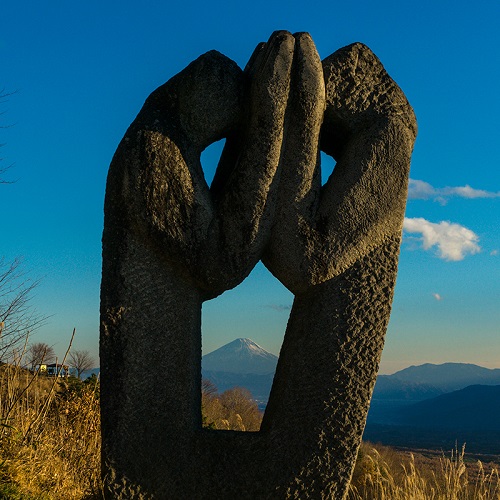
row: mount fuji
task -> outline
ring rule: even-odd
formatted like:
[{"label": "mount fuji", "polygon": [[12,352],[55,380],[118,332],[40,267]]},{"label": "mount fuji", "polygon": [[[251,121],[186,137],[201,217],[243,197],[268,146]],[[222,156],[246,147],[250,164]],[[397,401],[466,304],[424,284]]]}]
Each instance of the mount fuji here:
[{"label": "mount fuji", "polygon": [[243,374],[241,373],[265,374],[274,373],[278,359],[274,354],[270,353],[248,338],[239,338],[202,357],[202,366],[204,370],[235,373]]},{"label": "mount fuji", "polygon": [[202,377],[214,383],[220,392],[236,386],[247,388],[260,406],[265,406],[268,399],[278,359],[274,354],[270,353],[248,338],[239,338],[202,357]]}]

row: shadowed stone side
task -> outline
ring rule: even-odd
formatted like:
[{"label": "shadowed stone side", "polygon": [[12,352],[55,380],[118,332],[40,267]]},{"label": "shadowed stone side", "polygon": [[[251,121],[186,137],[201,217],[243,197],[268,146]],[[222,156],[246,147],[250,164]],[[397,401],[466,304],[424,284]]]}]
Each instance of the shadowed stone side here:
[{"label": "shadowed stone side", "polygon": [[[101,299],[101,393],[104,484],[107,498],[205,499],[345,498],[360,441],[378,368],[391,306],[406,198],[410,157],[416,133],[415,117],[405,97],[370,50],[359,43],[346,47],[321,62],[309,34],[278,32],[255,50],[244,72],[219,52],[207,52],[151,95],[117,149],[110,168],[106,192]],[[259,433],[207,431],[201,428],[201,303],[241,283],[260,259],[295,296],[266,414]],[[204,148],[224,136],[227,141],[211,188],[205,183],[199,157]],[[320,184],[319,149],[335,157],[337,164],[326,186]]]}]

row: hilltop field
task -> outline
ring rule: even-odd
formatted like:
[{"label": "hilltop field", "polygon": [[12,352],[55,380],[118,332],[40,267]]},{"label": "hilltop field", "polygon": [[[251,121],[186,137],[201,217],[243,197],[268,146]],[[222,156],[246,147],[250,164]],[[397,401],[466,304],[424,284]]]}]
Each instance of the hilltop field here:
[{"label": "hilltop field", "polygon": [[[100,445],[99,382],[95,376],[83,381],[73,378],[63,380],[41,376],[11,365],[3,365],[0,369],[0,498],[18,500],[90,500],[102,498],[100,478]],[[442,453],[405,450],[398,450],[365,442],[360,449],[349,496],[350,500],[407,499],[445,499],[449,500],[488,499],[500,500],[499,463],[477,461],[477,457],[469,456],[464,449],[446,450]],[[258,430],[262,415],[256,403],[245,389],[238,388],[219,393],[213,384],[204,382],[202,393],[204,425],[213,429]]]}]

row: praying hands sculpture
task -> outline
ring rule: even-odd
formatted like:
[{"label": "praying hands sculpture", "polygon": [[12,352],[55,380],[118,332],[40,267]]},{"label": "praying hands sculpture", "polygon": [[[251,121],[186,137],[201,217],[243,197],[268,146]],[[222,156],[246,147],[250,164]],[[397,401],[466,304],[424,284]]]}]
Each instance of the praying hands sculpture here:
[{"label": "praying hands sculpture", "polygon": [[[368,47],[353,43],[321,61],[308,33],[277,32],[256,49],[244,71],[226,57],[214,51],[206,53],[151,94],[118,147],[110,168],[106,190],[101,301],[101,381],[103,478],[107,498],[218,499],[345,498],[361,438],[378,369],[392,301],[407,193],[410,158],[416,134],[415,116],[404,95]],[[201,403],[201,304],[240,284],[260,260],[295,297],[261,431],[255,433],[202,430]],[[206,185],[199,154],[210,144],[222,138],[227,138],[212,185]],[[336,167],[325,185],[321,185],[320,150],[336,159]]]}]

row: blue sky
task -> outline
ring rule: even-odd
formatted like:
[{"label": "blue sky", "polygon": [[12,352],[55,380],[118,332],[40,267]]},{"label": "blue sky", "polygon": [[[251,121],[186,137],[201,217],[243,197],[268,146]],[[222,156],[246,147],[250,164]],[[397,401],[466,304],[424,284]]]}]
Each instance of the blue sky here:
[{"label": "blue sky", "polygon": [[[500,368],[500,170],[498,129],[500,68],[499,45],[500,3],[496,0],[469,1],[287,2],[130,2],[20,1],[4,4],[0,21],[0,89],[16,93],[0,104],[0,125],[9,126],[0,130],[2,166],[14,165],[7,175],[15,184],[0,186],[1,220],[0,255],[8,261],[22,255],[25,268],[42,279],[32,303],[41,314],[52,316],[35,337],[54,346],[61,356],[75,326],[75,348],[91,350],[97,357],[101,238],[105,181],[110,161],[120,139],[150,93],[204,52],[214,48],[244,66],[257,43],[266,40],[275,29],[310,32],[322,58],[355,40],[368,44],[406,94],[417,115],[419,131],[412,162],[410,191],[395,299],[381,369],[385,374],[415,363],[455,361],[475,363]],[[236,289],[203,306],[203,345],[206,353],[237,337],[249,337],[277,355],[293,297],[260,264],[248,279]],[[215,144],[201,157],[208,177],[212,176],[220,145]]]}]

